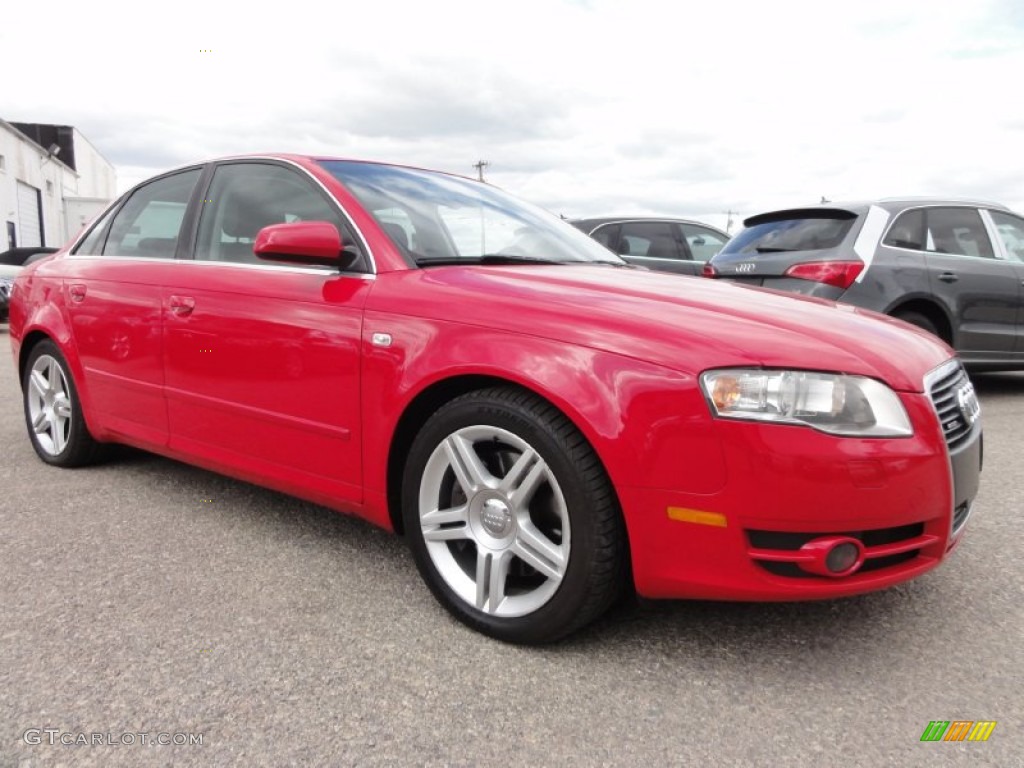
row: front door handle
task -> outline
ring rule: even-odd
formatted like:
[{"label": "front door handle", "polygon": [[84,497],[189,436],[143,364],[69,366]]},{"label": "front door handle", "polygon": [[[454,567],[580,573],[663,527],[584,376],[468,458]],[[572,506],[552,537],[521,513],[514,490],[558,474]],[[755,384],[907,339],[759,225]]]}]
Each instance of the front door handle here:
[{"label": "front door handle", "polygon": [[169,303],[170,311],[177,316],[184,317],[190,315],[193,311],[195,307],[195,298],[187,296],[171,295]]},{"label": "front door handle", "polygon": [[71,284],[69,287],[69,294],[72,301],[76,303],[83,301],[86,295],[87,291],[86,285],[82,284]]},{"label": "front door handle", "polygon": [[959,279],[956,273],[952,272],[943,272],[938,275],[938,279],[943,282],[952,283],[956,282]]}]

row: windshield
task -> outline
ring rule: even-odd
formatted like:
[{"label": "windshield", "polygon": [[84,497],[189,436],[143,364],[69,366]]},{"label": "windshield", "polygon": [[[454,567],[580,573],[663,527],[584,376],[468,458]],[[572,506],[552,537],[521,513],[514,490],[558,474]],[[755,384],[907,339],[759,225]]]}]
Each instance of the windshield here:
[{"label": "windshield", "polygon": [[540,208],[525,203],[487,184],[441,173],[355,161],[320,161],[321,165],[341,182],[377,221],[395,244],[419,265],[462,263],[598,263],[626,265],[612,253],[567,223]]},{"label": "windshield", "polygon": [[855,214],[837,211],[808,216],[774,218],[767,221],[754,222],[734,237],[720,253],[724,254],[749,254],[794,251],[819,250],[837,247],[842,242],[856,218]]}]

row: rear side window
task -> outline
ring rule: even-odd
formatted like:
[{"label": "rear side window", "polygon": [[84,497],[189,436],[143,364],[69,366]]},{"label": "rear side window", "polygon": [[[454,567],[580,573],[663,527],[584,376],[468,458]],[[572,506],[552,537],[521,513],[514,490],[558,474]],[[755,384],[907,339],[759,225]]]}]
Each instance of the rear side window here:
[{"label": "rear side window", "polygon": [[676,260],[682,258],[682,252],[674,234],[672,225],[667,222],[628,222],[621,225],[621,231],[618,247],[619,254],[623,255]]},{"label": "rear side window", "polygon": [[104,256],[134,256],[154,258],[173,258],[187,205],[200,175],[198,168],[151,182],[135,191],[113,218],[102,251]]},{"label": "rear side window", "polygon": [[917,250],[924,250],[924,228],[925,218],[923,209],[915,209],[901,214],[893,223],[883,241],[883,245],[894,247]]},{"label": "rear side window", "polygon": [[971,208],[932,208],[926,210],[926,249],[933,252],[956,255],[990,258],[994,258],[994,252],[978,210]]},{"label": "rear side window", "polygon": [[837,246],[843,241],[858,216],[848,211],[803,211],[797,216],[774,215],[754,217],[748,221],[748,226],[728,243],[722,251],[723,254],[748,254],[829,249]]}]

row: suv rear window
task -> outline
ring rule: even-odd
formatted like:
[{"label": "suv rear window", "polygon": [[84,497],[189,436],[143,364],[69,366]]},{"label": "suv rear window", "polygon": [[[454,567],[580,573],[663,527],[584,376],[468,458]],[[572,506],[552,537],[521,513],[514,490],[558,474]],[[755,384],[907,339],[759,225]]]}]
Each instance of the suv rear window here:
[{"label": "suv rear window", "polygon": [[858,215],[848,211],[835,210],[831,211],[795,211],[757,216],[747,220],[747,227],[729,242],[720,253],[724,254],[746,254],[827,249],[839,246],[852,226]]}]

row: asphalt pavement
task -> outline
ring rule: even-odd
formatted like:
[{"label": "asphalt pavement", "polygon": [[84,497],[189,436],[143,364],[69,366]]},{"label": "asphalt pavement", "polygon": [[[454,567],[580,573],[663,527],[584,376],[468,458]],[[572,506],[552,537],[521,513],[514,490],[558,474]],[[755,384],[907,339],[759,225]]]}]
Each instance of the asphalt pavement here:
[{"label": "asphalt pavement", "polygon": [[[68,472],[39,462],[28,442],[6,332],[0,336],[0,766],[303,765],[730,766],[1024,766],[1024,597],[1020,560],[1024,555],[1024,374],[977,376],[986,430],[983,485],[965,542],[946,564],[914,582],[868,596],[809,604],[650,603],[616,613],[563,643],[538,649],[507,646],[461,627],[436,604],[421,581],[402,540],[335,512],[162,458],[127,449],[103,466]],[[989,720],[998,723],[987,742],[920,742],[932,720]]]}]

